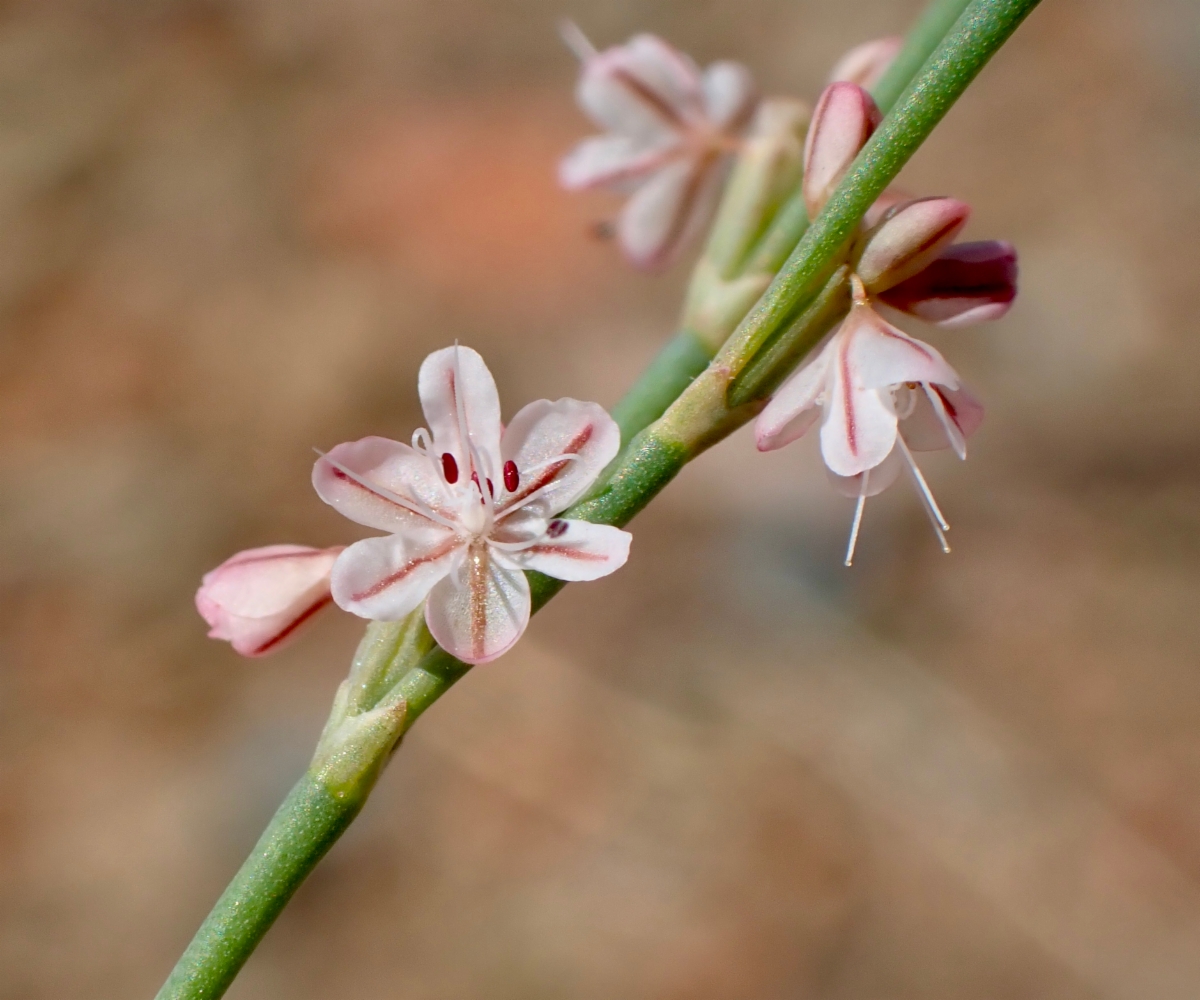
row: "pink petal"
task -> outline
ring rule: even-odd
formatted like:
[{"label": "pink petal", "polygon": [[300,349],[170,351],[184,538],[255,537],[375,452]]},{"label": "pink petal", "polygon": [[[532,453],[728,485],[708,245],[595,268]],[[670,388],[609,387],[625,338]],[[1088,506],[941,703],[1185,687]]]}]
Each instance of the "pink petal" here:
[{"label": "pink petal", "polygon": [[840,476],[826,468],[827,478],[837,491],[844,496],[857,499],[862,491],[863,474],[867,476],[867,486],[864,496],[871,497],[877,495],[892,485],[903,471],[904,463],[897,448],[894,447],[883,461],[866,472],[850,477]]},{"label": "pink petal", "polygon": [[667,165],[650,178],[627,202],[618,217],[617,234],[623,251],[632,264],[642,269],[662,269],[674,262],[694,239],[702,234],[715,209],[723,171],[716,170],[716,155],[682,159]]},{"label": "pink petal", "polygon": [[342,549],[338,547],[322,550],[292,545],[275,545],[240,552],[205,575],[196,596],[196,607],[210,626],[209,637],[230,641],[235,651],[246,656],[260,656],[278,649],[307,621],[330,602],[330,571]]},{"label": "pink petal", "polygon": [[[501,445],[505,469],[511,461],[515,470],[516,489],[496,493],[498,517],[526,502],[525,510],[547,517],[566,509],[590,487],[601,472],[616,456],[620,446],[620,430],[611,416],[598,404],[566,398],[555,401],[541,400],[530,403],[517,413],[505,430]],[[495,482],[499,491],[503,482],[503,476]]]},{"label": "pink petal", "polygon": [[832,338],[813,361],[798,370],[783,383],[757,418],[755,424],[756,445],[759,451],[770,451],[781,447],[801,437],[816,420],[819,415],[818,402],[821,393],[826,390],[836,349],[837,337]]},{"label": "pink petal", "polygon": [[869,305],[856,305],[843,323],[842,329],[846,344],[847,362],[853,374],[854,384],[865,389],[880,389],[908,382],[926,382],[956,388],[959,383],[957,374],[935,348],[910,336],[888,323]]},{"label": "pink petal", "polygon": [[577,101],[597,123],[614,132],[637,137],[658,137],[667,131],[677,131],[700,116],[702,93],[699,69],[687,56],[653,35],[638,35],[624,45],[607,49],[585,62],[577,89]]},{"label": "pink petal", "polygon": [[708,66],[703,73],[702,84],[706,114],[711,125],[722,130],[737,130],[748,122],[757,102],[757,90],[749,70],[742,64],[730,61],[719,61]]},{"label": "pink petal", "polygon": [[833,472],[842,477],[855,476],[880,464],[893,449],[897,430],[897,416],[882,393],[873,388],[864,388],[854,366],[851,350],[853,343],[850,338],[841,335],[837,340],[829,399],[825,406],[825,418],[820,435],[822,455],[826,465]]},{"label": "pink petal", "polygon": [[921,387],[917,391],[916,404],[911,415],[902,420],[901,432],[911,449],[918,451],[940,450],[950,446],[962,459],[966,457],[966,441],[981,425],[985,410],[977,398],[964,387],[953,389],[935,384]]},{"label": "pink petal", "polygon": [[[469,479],[473,470],[482,477],[494,478],[499,472],[499,442],[501,430],[501,411],[495,382],[481,356],[470,348],[455,345],[432,353],[424,361],[419,372],[418,391],[436,452],[453,454],[459,474]],[[486,465],[493,467],[475,470],[468,441]]]},{"label": "pink petal", "polygon": [[536,545],[511,555],[512,561],[525,569],[537,571],[560,580],[573,581],[590,581],[609,575],[627,562],[632,537],[630,533],[612,526],[593,524],[585,521],[557,519],[550,522],[546,533]]},{"label": "pink petal", "polygon": [[624,136],[604,135],[584,140],[559,163],[559,183],[568,190],[577,190],[641,180],[661,167],[680,152],[680,145],[674,137],[665,142],[647,143]]},{"label": "pink petal", "polygon": [[503,556],[499,556],[484,544],[477,544],[459,561],[450,574],[433,588],[426,605],[426,622],[432,634],[442,648],[464,662],[478,664],[497,658],[513,646],[525,630],[531,613],[529,586],[524,573]]},{"label": "pink petal", "polygon": [[896,57],[903,43],[903,38],[896,36],[891,36],[863,43],[846,52],[835,65],[830,75],[830,82],[850,82],[868,90],[876,84]]},{"label": "pink petal", "polygon": [[334,565],[332,576],[332,597],[340,607],[361,617],[382,621],[398,621],[417,607],[437,582],[451,572],[456,561],[461,561],[466,545],[459,536],[445,529],[433,527],[406,529],[404,533],[362,540],[348,547]]},{"label": "pink petal", "polygon": [[887,304],[927,321],[944,326],[959,326],[999,318],[1009,309],[1016,295],[1017,255],[1011,244],[999,240],[960,244],[950,247],[921,272],[884,292],[880,297]]},{"label": "pink petal", "polygon": [[924,198],[893,208],[873,230],[867,234],[853,268],[869,291],[877,293],[893,286],[917,274],[937,259],[950,245],[966,223],[970,214],[969,205],[951,198]]},{"label": "pink petal", "polygon": [[842,177],[881,120],[880,112],[868,93],[854,83],[838,82],[829,85],[822,94],[814,111],[805,146],[805,170],[803,190],[810,219],[815,219]]},{"label": "pink petal", "polygon": [[437,469],[429,458],[404,444],[380,437],[369,437],[338,445],[315,463],[312,476],[313,487],[321,498],[351,520],[382,531],[395,532],[428,525],[431,521],[421,511],[451,520],[457,516],[450,506]]}]

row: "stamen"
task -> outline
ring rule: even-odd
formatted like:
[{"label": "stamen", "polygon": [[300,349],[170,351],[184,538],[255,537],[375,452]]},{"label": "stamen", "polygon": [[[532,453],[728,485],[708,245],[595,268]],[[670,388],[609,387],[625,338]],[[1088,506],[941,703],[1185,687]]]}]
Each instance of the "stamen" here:
[{"label": "stamen", "polygon": [[551,538],[560,538],[568,529],[568,522],[561,519],[555,519],[548,525],[546,534]]},{"label": "stamen", "polygon": [[576,23],[569,19],[562,19],[559,24],[559,31],[560,37],[564,43],[581,62],[585,62],[596,56],[597,50]]},{"label": "stamen", "polygon": [[943,552],[949,554],[951,550],[945,536],[945,531],[949,530],[949,526],[939,508],[927,483],[916,464],[908,447],[901,436],[897,435],[896,441],[902,452],[922,498],[927,513]]},{"label": "stamen", "polygon": [[492,481],[490,478],[486,478],[485,480],[488,492],[489,495],[494,498],[495,492],[494,486]]},{"label": "stamen", "polygon": [[342,464],[330,458],[327,453],[314,448],[315,452],[337,470],[370,492],[411,512],[417,514],[453,531],[457,531],[459,527],[456,523],[440,515],[416,501],[406,499],[366,479]]},{"label": "stamen", "polygon": [[447,483],[453,485],[458,481],[459,474],[456,460],[453,454],[447,452],[442,455],[442,468],[443,474]]},{"label": "stamen", "polygon": [[847,568],[851,567],[864,511],[867,494],[869,475],[871,470],[868,469],[862,473],[862,478],[850,535],[844,564]]},{"label": "stamen", "polygon": [[510,493],[514,492],[518,489],[520,480],[518,469],[514,461],[510,460],[503,465],[503,480],[505,488]]},{"label": "stamen", "polygon": [[966,459],[966,446],[961,430],[956,425],[952,425],[952,419],[946,407],[946,402],[939,392],[926,383],[921,384],[935,413],[942,425],[949,444],[961,461]]}]

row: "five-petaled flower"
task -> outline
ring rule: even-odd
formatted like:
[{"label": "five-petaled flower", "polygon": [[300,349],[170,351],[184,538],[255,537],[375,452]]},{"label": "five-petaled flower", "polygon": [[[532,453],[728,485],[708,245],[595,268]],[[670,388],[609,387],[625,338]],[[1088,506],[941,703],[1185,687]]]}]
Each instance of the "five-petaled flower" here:
[{"label": "five-petaled flower", "polygon": [[332,568],[343,547],[321,549],[285,544],[252,549],[238,553],[205,575],[195,598],[197,609],[210,626],[209,637],[229,641],[238,653],[252,658],[276,651],[318,612],[331,603],[330,576]]},{"label": "five-petaled flower", "polygon": [[320,497],[352,520],[389,533],[352,544],[338,558],[332,572],[332,595],[339,607],[375,620],[399,620],[425,601],[425,617],[433,637],[451,654],[469,663],[489,662],[511,648],[524,631],[532,611],[526,569],[567,581],[595,580],[616,570],[627,560],[631,535],[615,527],[557,517],[588,490],[619,449],[619,430],[610,416],[597,404],[568,399],[530,402],[502,427],[498,394],[490,372],[476,351],[456,346],[432,353],[421,366],[418,390],[429,428],[416,431],[412,446],[374,436],[337,446],[317,461],[312,480]]},{"label": "five-petaled flower", "polygon": [[651,34],[637,35],[625,44],[597,52],[573,23],[564,26],[564,38],[583,62],[576,97],[584,111],[608,133],[583,140],[560,164],[559,179],[570,190],[605,187],[632,194],[617,218],[616,235],[625,254],[635,266],[652,269],[668,266],[704,231],[716,207],[729,153],[736,150],[758,100],[748,69],[737,63],[721,60],[701,71],[689,57]]}]

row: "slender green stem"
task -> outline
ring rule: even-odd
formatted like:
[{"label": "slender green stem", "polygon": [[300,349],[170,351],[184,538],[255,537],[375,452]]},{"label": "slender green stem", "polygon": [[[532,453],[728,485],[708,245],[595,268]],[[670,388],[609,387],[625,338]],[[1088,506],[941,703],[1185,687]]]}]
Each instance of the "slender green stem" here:
[{"label": "slender green stem", "polygon": [[[839,309],[838,259],[859,219],[987,60],[1035,5],[1038,0],[974,0],[866,147],[761,300],[713,362],[697,373],[702,356],[683,334],[659,357],[654,378],[643,378],[617,410],[628,445],[604,487],[568,512],[568,516],[614,525],[625,525],[698,453],[751,418],[758,394],[820,337]],[[299,885],[356,816],[383,764],[405,730],[470,668],[431,643],[422,625],[409,622],[369,630],[349,678],[342,686],[310,771],[286,799],[252,853],[215,906],[158,995],[158,1000],[218,1000]],[[530,573],[535,611],[562,589],[562,582]]]},{"label": "slender green stem", "polygon": [[213,908],[157,996],[161,1000],[186,997],[196,1000],[215,1000],[223,995],[264,934],[307,876],[355,818],[366,798],[366,793],[338,798],[323,784],[307,773],[288,794],[250,855]]},{"label": "slender green stem", "polygon": [[872,90],[872,95],[880,109],[885,113],[890,110],[932,53],[950,30],[969,4],[971,0],[932,0],[907,34],[901,50]]}]

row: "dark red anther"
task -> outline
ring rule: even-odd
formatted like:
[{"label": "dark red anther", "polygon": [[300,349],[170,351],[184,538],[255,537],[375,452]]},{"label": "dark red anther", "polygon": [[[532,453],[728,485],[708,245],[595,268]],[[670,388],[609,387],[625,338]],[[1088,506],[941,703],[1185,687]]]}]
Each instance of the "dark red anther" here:
[{"label": "dark red anther", "polygon": [[519,485],[519,472],[514,461],[510,460],[503,465],[503,481],[506,490],[511,493],[516,491]]},{"label": "dark red anther", "polygon": [[451,453],[447,452],[442,455],[442,468],[445,479],[448,484],[453,484],[457,482],[459,474],[456,459]]},{"label": "dark red anther", "polygon": [[492,481],[489,477],[487,480],[486,478],[486,483],[489,495],[494,498],[495,491],[494,486]]},{"label": "dark red anther", "polygon": [[560,538],[567,530],[568,524],[565,520],[557,519],[550,522],[547,528],[547,535],[551,538]]}]

